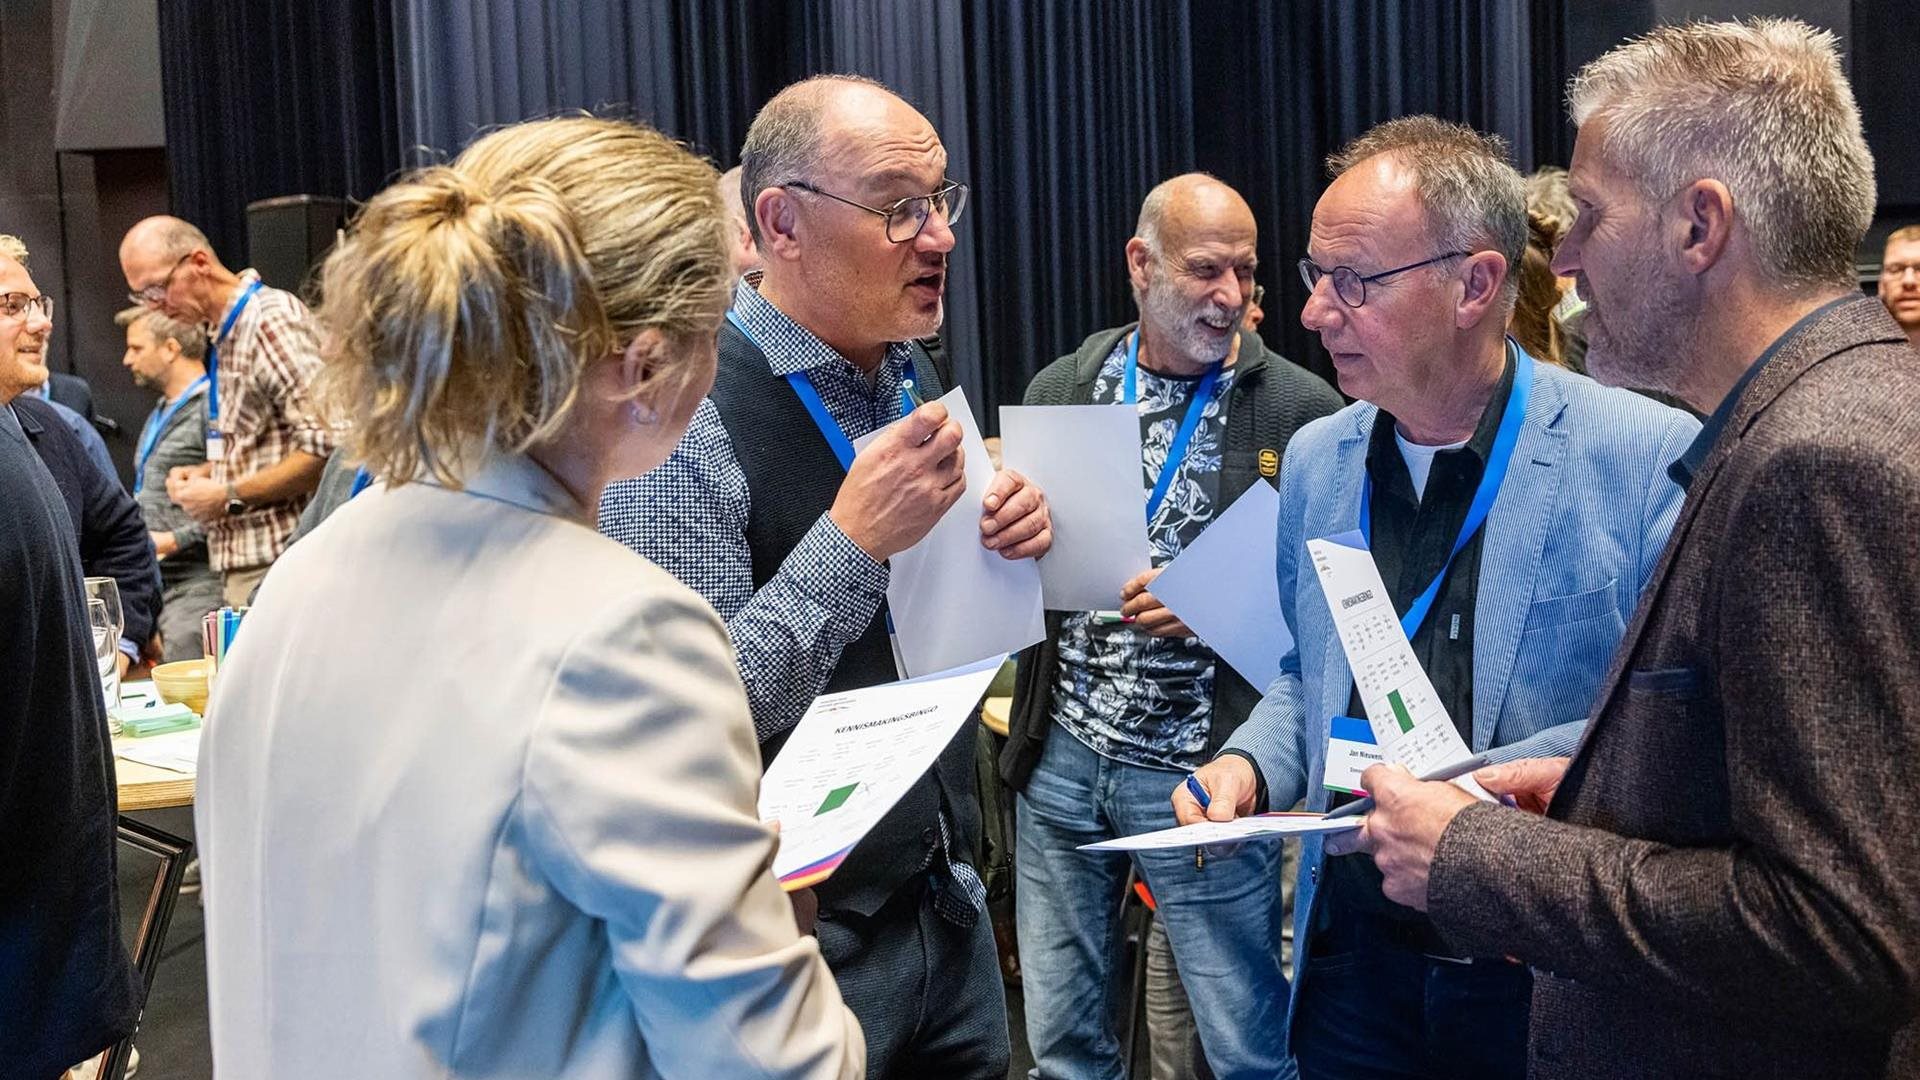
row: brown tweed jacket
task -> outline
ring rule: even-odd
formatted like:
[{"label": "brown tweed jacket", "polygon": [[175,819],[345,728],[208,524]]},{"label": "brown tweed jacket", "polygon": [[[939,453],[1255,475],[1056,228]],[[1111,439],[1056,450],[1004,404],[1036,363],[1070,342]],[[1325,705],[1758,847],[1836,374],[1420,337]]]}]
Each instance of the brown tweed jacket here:
[{"label": "brown tweed jacket", "polygon": [[1443,835],[1429,881],[1431,915],[1464,954],[1516,956],[1536,969],[1529,1072],[1536,1078],[1766,1077],[1920,1078],[1920,577],[1920,361],[1877,300],[1862,298],[1827,310],[1786,342],[1750,384],[1692,484],[1681,516],[1616,655],[1584,742],[1544,819],[1485,804],[1464,810]]}]

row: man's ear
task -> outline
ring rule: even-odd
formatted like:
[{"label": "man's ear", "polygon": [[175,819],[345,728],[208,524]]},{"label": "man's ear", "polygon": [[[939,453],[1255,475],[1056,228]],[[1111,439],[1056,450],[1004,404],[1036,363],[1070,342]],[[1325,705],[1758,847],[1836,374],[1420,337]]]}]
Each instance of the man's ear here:
[{"label": "man's ear", "polygon": [[1734,225],[1735,201],[1725,184],[1715,179],[1700,179],[1690,185],[1675,201],[1684,235],[1679,251],[1682,266],[1696,275],[1711,269],[1724,256]]},{"label": "man's ear", "polygon": [[798,217],[798,203],[785,188],[775,186],[763,189],[755,198],[752,209],[759,230],[761,251],[764,258],[777,258],[790,259],[796,257],[801,239]]},{"label": "man's ear", "polygon": [[1153,253],[1144,240],[1137,236],[1128,240],[1125,246],[1125,254],[1130,280],[1135,293],[1146,291],[1150,282]]},{"label": "man's ear", "polygon": [[1500,252],[1482,251],[1466,256],[1459,279],[1462,285],[1462,295],[1456,309],[1457,326],[1463,329],[1475,326],[1498,309],[1500,295],[1505,285],[1510,269],[1504,256]]}]

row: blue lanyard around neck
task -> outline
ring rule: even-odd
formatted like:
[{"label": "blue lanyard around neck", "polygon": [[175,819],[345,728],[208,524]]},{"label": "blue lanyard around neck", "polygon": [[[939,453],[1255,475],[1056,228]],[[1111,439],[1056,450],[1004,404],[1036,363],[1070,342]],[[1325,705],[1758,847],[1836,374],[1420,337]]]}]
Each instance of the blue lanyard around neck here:
[{"label": "blue lanyard around neck", "polygon": [[204,387],[210,384],[210,374],[203,374],[170,404],[150,417],[136,450],[134,477],[134,493],[139,494],[143,487],[145,467],[153,452],[159,438],[177,413]]},{"label": "blue lanyard around neck", "polygon": [[[1194,389],[1181,425],[1178,429],[1146,505],[1146,518],[1150,525],[1167,493],[1174,475],[1182,464],[1192,437],[1212,396],[1224,363],[1223,359],[1211,366]],[[1137,400],[1136,384],[1140,335],[1136,329],[1129,342],[1124,376],[1123,403],[1133,405]]]},{"label": "blue lanyard around neck", "polygon": [[[829,411],[807,372],[795,371],[784,376],[818,428],[844,470],[850,470],[856,453],[853,445]],[[737,312],[729,309],[726,316],[742,334],[758,348],[758,343]],[[903,387],[900,395],[902,417],[913,410],[913,405]]]},{"label": "blue lanyard around neck", "polygon": [[373,477],[364,466],[357,469],[348,495],[349,501],[367,488],[371,484]]},{"label": "blue lanyard around neck", "polygon": [[[806,371],[788,373],[785,377],[812,418],[844,470],[850,470],[855,454],[853,445],[832,416]],[[747,340],[758,348],[759,344],[736,310],[729,309],[726,316]],[[890,610],[886,610],[883,602],[886,631],[890,637],[896,632]],[[902,415],[911,410],[911,403],[903,388],[901,396]]]},{"label": "blue lanyard around neck", "polygon": [[218,348],[226,340],[238,318],[256,292],[262,287],[263,282],[256,277],[243,292],[223,322],[217,334],[209,344],[207,363],[207,370],[210,383],[208,420],[210,424],[219,417],[218,372],[219,361]]},{"label": "blue lanyard around neck", "polygon": [[[1532,383],[1534,362],[1510,343],[1508,348],[1515,365],[1515,376],[1486,466],[1462,527],[1446,561],[1432,581],[1414,601],[1400,620],[1405,633],[1410,641],[1428,616],[1454,560],[1485,522],[1507,472],[1525,413]],[[1371,475],[1364,471],[1359,514],[1360,533],[1370,543],[1370,508],[1372,485]]]}]

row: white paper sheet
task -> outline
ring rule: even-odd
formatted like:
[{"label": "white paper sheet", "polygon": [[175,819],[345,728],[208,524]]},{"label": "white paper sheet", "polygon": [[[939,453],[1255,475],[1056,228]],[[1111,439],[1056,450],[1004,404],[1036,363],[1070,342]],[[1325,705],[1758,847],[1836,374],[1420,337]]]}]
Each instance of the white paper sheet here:
[{"label": "white paper sheet", "polygon": [[1127,405],[1004,406],[1000,413],[1004,464],[1038,485],[1047,494],[1053,530],[1053,548],[1038,562],[1046,608],[1054,610],[1091,611],[1119,609],[1121,587],[1150,566],[1138,409]]},{"label": "white paper sheet", "polygon": [[[1358,531],[1306,542],[1376,741],[1388,761],[1399,763],[1416,775],[1426,775],[1468,759],[1471,753],[1418,661],[1364,540]],[[1490,798],[1469,776],[1455,782],[1481,798]]]},{"label": "white paper sheet", "polygon": [[1006,656],[999,655],[934,677],[822,696],[813,702],[762,779],[758,810],[761,820],[780,822],[780,844],[773,871],[790,889],[823,880],[931,766],[980,701]]},{"label": "white paper sheet", "polygon": [[[966,490],[920,543],[892,557],[887,596],[906,678],[946,671],[994,655],[1015,652],[1042,639],[1045,631],[1040,571],[1034,559],[1009,560],[982,546],[979,522],[985,516],[984,501],[995,473],[963,390],[957,388],[940,399],[962,428]],[[862,452],[880,433],[875,432],[855,443]]]},{"label": "white paper sheet", "polygon": [[1266,482],[1256,482],[1224,512],[1219,514],[1150,585],[1151,594],[1190,627],[1201,640],[1257,689],[1263,691],[1278,676],[1281,658],[1292,646],[1292,638],[1281,615],[1276,574],[1276,521],[1279,508],[1279,493]]},{"label": "white paper sheet", "polygon": [[1249,816],[1226,822],[1209,821],[1079,846],[1079,850],[1098,852],[1134,851],[1190,847],[1346,831],[1359,827],[1363,820],[1359,815],[1328,820],[1319,814],[1276,813]]},{"label": "white paper sheet", "polygon": [[196,774],[202,728],[196,728],[134,740],[115,746],[116,756],[132,761],[189,775]]}]

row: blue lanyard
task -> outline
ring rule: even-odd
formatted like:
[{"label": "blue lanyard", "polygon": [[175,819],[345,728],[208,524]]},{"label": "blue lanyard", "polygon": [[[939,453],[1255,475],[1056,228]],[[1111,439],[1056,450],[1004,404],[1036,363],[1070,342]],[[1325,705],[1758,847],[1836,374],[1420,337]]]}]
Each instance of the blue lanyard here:
[{"label": "blue lanyard", "polygon": [[173,418],[202,388],[210,384],[210,375],[203,375],[187,388],[174,402],[150,417],[137,446],[134,476],[134,493],[138,494],[142,490],[145,468],[159,438]]},{"label": "blue lanyard", "polygon": [[[1429,614],[1453,561],[1485,522],[1507,472],[1530,395],[1534,361],[1509,343],[1509,350],[1515,361],[1515,377],[1484,472],[1458,536],[1445,563],[1429,585],[1413,602],[1401,619],[1404,633],[1411,640]],[[1370,506],[1372,483],[1370,474],[1363,473],[1359,520],[1360,533],[1370,542]]]},{"label": "blue lanyard", "polygon": [[252,297],[262,286],[263,282],[256,278],[243,292],[223,322],[218,333],[209,345],[207,366],[211,387],[209,394],[209,425],[219,417],[218,378],[218,347],[230,333],[235,322]]},{"label": "blue lanyard", "polygon": [[[810,415],[844,470],[850,470],[855,456],[854,447],[831,414],[805,371],[788,373],[785,377]],[[751,342],[759,349],[758,343],[736,310],[729,309],[726,318]],[[887,634],[893,635],[895,630],[890,611],[883,610]],[[901,396],[903,415],[910,410],[910,401],[903,388]]]},{"label": "blue lanyard", "polygon": [[[1225,361],[1220,361],[1211,366],[1194,390],[1182,422],[1176,433],[1146,506],[1146,519],[1151,523],[1169,488],[1175,473],[1183,462],[1189,443],[1198,426],[1207,404],[1211,399]],[[1129,343],[1124,378],[1123,402],[1131,406],[1137,402],[1136,381],[1140,333],[1136,330]]]},{"label": "blue lanyard", "polygon": [[350,501],[367,488],[372,483],[372,476],[364,466],[357,469],[348,497]]},{"label": "blue lanyard", "polygon": [[[855,449],[827,408],[806,371],[788,373],[785,378],[810,415],[844,470],[850,470],[855,456]],[[757,343],[737,311],[728,310],[727,317],[748,340]],[[911,402],[903,388],[901,392],[902,416],[911,411]]]}]

